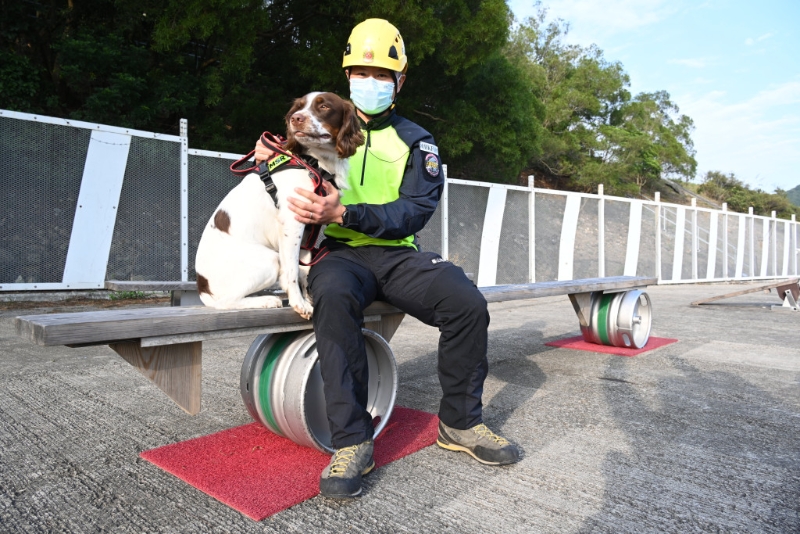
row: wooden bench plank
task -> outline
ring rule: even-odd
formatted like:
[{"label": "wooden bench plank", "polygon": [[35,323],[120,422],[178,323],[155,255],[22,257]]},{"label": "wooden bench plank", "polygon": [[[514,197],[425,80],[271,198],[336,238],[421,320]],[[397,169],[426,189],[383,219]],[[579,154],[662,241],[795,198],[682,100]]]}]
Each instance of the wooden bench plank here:
[{"label": "wooden bench plank", "polygon": [[793,279],[776,280],[767,284],[752,288],[748,288],[731,292],[721,295],[706,298],[692,302],[690,305],[696,307],[720,300],[734,297],[756,292],[763,291],[768,292],[772,289],[776,289],[779,298],[784,299],[784,291],[789,290],[791,291],[796,300],[800,295],[798,291],[798,283],[800,283],[800,279],[795,278]]},{"label": "wooden bench plank", "polygon": [[[104,344],[128,340],[185,334],[231,330],[268,326],[291,326],[298,330],[306,328],[309,323],[290,308],[233,310],[220,310],[203,307],[160,307],[156,308],[146,308],[22,316],[15,319],[16,333],[36,344],[45,346],[64,345]],[[364,311],[366,315],[383,315],[389,313],[399,313],[398,309],[384,302],[375,302]]]},{"label": "wooden bench plank", "polygon": [[[308,328],[309,323],[289,308],[269,309],[222,310],[204,307],[161,307],[38,315],[17,317],[15,323],[18,334],[39,345],[73,345],[102,344],[137,339],[186,336],[181,342],[201,339],[204,333],[235,331],[254,328],[274,327],[284,331]],[[493,302],[605,291],[618,291],[657,283],[657,278],[620,276],[603,278],[486,287],[481,289],[488,302]],[[384,302],[375,302],[365,310],[365,315],[398,314],[393,327],[386,324],[386,334],[390,338],[402,318],[400,310]]]},{"label": "wooden bench plank", "polygon": [[[141,339],[141,347],[151,347],[169,345],[177,343],[183,343],[226,338],[230,337],[253,336],[264,334],[290,332],[302,330],[309,330],[314,327],[309,320],[301,324],[293,324],[278,326],[270,325],[248,328],[225,330],[220,330],[212,332],[201,332],[175,335],[150,337]],[[381,328],[375,329],[369,327],[370,324],[381,324],[383,318],[392,317],[396,314],[387,314],[383,315],[369,315],[365,316],[365,322],[368,328],[380,333]]]},{"label": "wooden bench plank", "polygon": [[197,287],[195,281],[129,281],[107,280],[104,285],[105,289],[116,291],[159,291],[164,292],[181,290],[188,291],[196,291]]},{"label": "wooden bench plank", "polygon": [[479,288],[488,302],[497,302],[517,300],[603,291],[607,292],[618,291],[657,284],[658,280],[656,277],[644,277],[619,276],[613,277],[560,281],[539,282],[527,284],[503,285]]}]

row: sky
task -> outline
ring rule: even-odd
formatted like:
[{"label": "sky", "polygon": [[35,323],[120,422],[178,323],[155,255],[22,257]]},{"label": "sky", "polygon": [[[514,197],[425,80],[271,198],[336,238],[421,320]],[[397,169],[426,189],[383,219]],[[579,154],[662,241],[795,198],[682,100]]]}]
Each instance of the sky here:
[{"label": "sky", "polygon": [[[596,44],[603,52],[606,60],[620,62],[631,79],[630,89],[633,94],[666,90],[681,112],[694,120],[695,129],[692,134],[698,165],[698,179],[711,170],[731,173],[751,187],[773,193],[776,188],[787,190],[800,184],[800,0],[763,0],[759,2],[738,0],[544,0],[542,5],[548,9],[548,20],[562,19],[571,25],[566,42],[585,46]],[[508,0],[518,22],[536,13],[534,0]]]}]

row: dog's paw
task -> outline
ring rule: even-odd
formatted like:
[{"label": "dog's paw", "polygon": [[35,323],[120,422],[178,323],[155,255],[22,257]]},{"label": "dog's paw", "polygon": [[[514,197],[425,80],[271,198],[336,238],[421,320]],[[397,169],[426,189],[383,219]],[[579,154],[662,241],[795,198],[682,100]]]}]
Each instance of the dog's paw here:
[{"label": "dog's paw", "polygon": [[304,299],[299,303],[292,305],[293,309],[302,317],[307,320],[311,320],[313,313],[313,306],[307,301]]},{"label": "dog's paw", "polygon": [[268,308],[279,308],[283,307],[283,303],[281,298],[276,296],[269,295],[264,296],[266,305],[263,307]]},{"label": "dog's paw", "polygon": [[280,308],[283,306],[282,301],[279,297],[272,295],[261,295],[263,296],[249,297],[241,301],[247,305],[244,307],[255,308]]}]

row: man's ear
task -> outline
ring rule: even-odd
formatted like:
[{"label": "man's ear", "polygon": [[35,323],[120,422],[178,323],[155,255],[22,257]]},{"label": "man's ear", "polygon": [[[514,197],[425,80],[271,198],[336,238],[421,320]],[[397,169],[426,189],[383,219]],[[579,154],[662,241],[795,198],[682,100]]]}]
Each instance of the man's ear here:
[{"label": "man's ear", "polygon": [[399,93],[403,85],[406,78],[406,74],[400,74],[397,80],[397,90],[396,88],[397,93]]}]

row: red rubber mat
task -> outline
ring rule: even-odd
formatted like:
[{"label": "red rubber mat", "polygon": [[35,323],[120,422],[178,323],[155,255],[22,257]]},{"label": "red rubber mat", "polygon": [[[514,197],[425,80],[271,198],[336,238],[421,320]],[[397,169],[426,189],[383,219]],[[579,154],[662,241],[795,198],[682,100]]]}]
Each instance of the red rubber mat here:
[{"label": "red rubber mat", "polygon": [[[258,521],[317,495],[320,474],[330,460],[330,456],[310,448],[300,446],[287,439],[279,437],[256,422],[206,436],[142,452],[141,457],[251,518]],[[432,414],[396,406],[388,423],[376,440],[374,454],[376,466],[380,467],[433,444],[437,439],[438,418]]]},{"label": "red rubber mat", "polygon": [[678,341],[678,339],[650,337],[644,348],[640,349],[635,349],[595,344],[584,341],[582,335],[570,338],[562,339],[545,343],[545,345],[560,348],[589,351],[629,357],[636,356],[640,354]]}]

